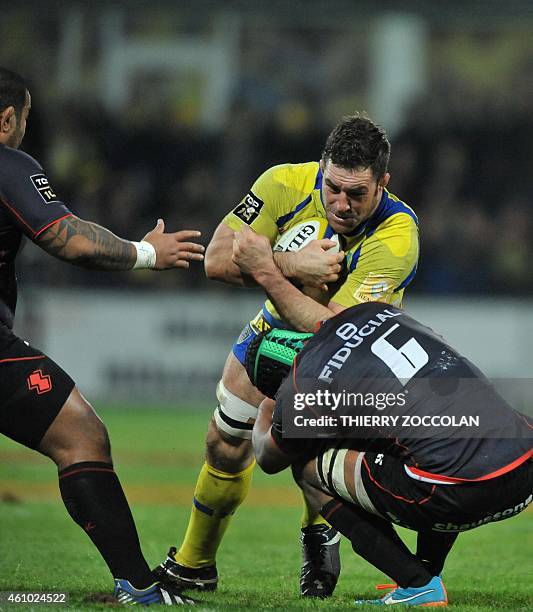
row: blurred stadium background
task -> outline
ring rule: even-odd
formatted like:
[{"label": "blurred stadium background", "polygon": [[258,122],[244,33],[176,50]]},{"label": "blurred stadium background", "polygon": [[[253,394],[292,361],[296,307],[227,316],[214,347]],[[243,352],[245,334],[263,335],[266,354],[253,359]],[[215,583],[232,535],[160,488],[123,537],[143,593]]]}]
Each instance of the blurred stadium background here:
[{"label": "blurred stadium background", "polygon": [[[325,137],[341,115],[364,109],[387,129],[393,142],[391,191],[412,205],[420,216],[422,247],[419,272],[408,292],[405,306],[445,335],[493,376],[529,377],[533,361],[532,274],[533,184],[533,3],[525,1],[371,2],[278,1],[116,2],[24,1],[2,10],[0,61],[30,78],[33,97],[32,115],[23,149],[42,161],[56,190],[78,215],[104,224],[120,235],[140,239],[161,215],[169,228],[200,228],[206,243],[223,214],[234,206],[262,171],[277,162],[318,160]],[[160,401],[183,397],[206,400],[210,397],[230,344],[262,297],[205,281],[201,265],[186,273],[92,274],[53,260],[29,246],[20,261],[21,301],[17,330],[64,364],[91,398]]]},{"label": "blurred stadium background", "polygon": [[[206,244],[221,217],[237,203],[263,169],[277,163],[318,159],[327,134],[342,115],[362,109],[387,129],[393,142],[390,190],[415,208],[420,218],[422,246],[419,273],[406,294],[405,307],[450,340],[492,376],[530,380],[533,366],[533,112],[533,3],[525,0],[445,1],[208,1],[21,1],[3,6],[0,24],[0,63],[28,77],[34,102],[23,149],[42,162],[55,189],[77,215],[104,224],[119,235],[139,240],[163,216],[169,229],[201,228]],[[64,366],[109,424],[115,454],[150,560],[155,563],[183,529],[197,470],[202,461],[202,441],[216,383],[230,345],[263,299],[259,292],[229,288],[205,280],[201,265],[186,272],[108,274],[92,273],[58,262],[28,243],[19,260],[20,295],[17,330]],[[63,585],[70,561],[81,574],[66,585],[79,591],[97,584],[108,590],[109,580],[96,553],[68,521],[58,499],[53,468],[45,460],[3,439],[0,445],[0,514],[4,525],[0,588]],[[508,610],[528,609],[527,561],[522,548],[530,515],[464,537],[479,548],[463,546],[449,569],[452,579],[465,581],[459,601],[469,602],[468,570],[474,566],[486,577],[478,585],[488,606],[491,588],[524,595],[506,600]],[[278,555],[292,593],[296,591],[298,496],[286,473],[276,480],[257,473],[249,502],[239,512],[238,525],[263,525],[264,535],[259,543],[269,559]],[[221,559],[230,576],[258,571],[235,525]],[[58,556],[65,561],[52,571],[47,557],[58,527],[64,530]],[[258,584],[230,582],[230,587],[252,607]],[[43,546],[23,547],[36,524],[42,525]],[[361,562],[356,567],[361,584],[377,578]],[[533,405],[533,392],[525,390],[518,399],[522,410]],[[277,574],[269,588],[275,604],[279,578]],[[279,506],[286,508],[281,532]],[[504,540],[510,545],[500,553],[498,542]],[[504,561],[514,563],[512,578]],[[277,547],[283,538],[285,558]]]}]

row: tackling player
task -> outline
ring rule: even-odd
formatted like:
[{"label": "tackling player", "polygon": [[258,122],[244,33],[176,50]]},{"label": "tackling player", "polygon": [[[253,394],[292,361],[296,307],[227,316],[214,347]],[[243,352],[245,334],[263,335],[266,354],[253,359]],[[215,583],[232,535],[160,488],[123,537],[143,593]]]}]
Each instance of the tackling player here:
[{"label": "tackling player", "polygon": [[[246,348],[257,333],[273,328],[313,329],[315,321],[333,315],[354,304],[375,301],[401,305],[404,290],[415,275],[418,257],[418,233],[416,216],[409,207],[387,191],[390,145],[384,132],[364,115],[343,118],[328,137],[321,161],[275,166],[259,177],[242,201],[219,225],[206,252],[205,268],[208,277],[239,286],[256,285],[253,278],[232,261],[235,233],[246,229],[261,236],[272,259],[272,247],[279,236],[307,219],[319,217],[330,223],[325,240],[313,241],[299,252],[276,252],[274,256],[278,272],[298,285],[314,288],[315,300],[309,298],[296,313],[278,309],[268,300],[259,313],[244,329],[228,357],[217,391],[218,405],[209,426],[206,442],[206,461],[197,481],[189,525],[180,550],[172,548],[157,572],[160,577],[191,588],[214,589],[217,584],[216,553],[232,515],[245,498],[250,485],[254,463],[251,435],[254,420],[263,395],[251,385],[243,365]],[[303,562],[300,587],[302,595],[324,597],[332,594],[340,569],[338,547],[339,535],[306,503],[302,525]],[[341,235],[343,253],[332,252],[336,243],[326,238],[336,233]]]},{"label": "tackling player", "polygon": [[181,604],[191,602],[176,589],[158,584],[143,557],[134,521],[125,496],[112,464],[109,439],[106,428],[65,371],[42,352],[16,336],[12,330],[17,296],[15,261],[24,235],[53,256],[77,265],[99,270],[129,270],[137,268],[167,269],[188,267],[190,261],[202,261],[203,246],[189,241],[198,237],[200,232],[187,230],[175,233],[165,233],[162,221],[138,243],[119,238],[103,227],[76,217],[57,196],[38,162],[18,149],[24,136],[31,103],[30,95],[25,81],[18,74],[0,67],[0,233],[2,244],[0,251],[0,432],[14,440],[51,458],[58,466],[60,491],[64,504],[73,520],[83,528],[106,562],[115,580],[115,595],[121,603],[140,603],[146,605],[156,603]]},{"label": "tackling player", "polygon": [[[380,600],[356,600],[357,604],[447,606],[447,594],[440,576],[444,563],[459,533],[519,514],[533,499],[533,422],[509,406],[477,368],[432,331],[396,308],[377,304],[355,306],[325,322],[315,336],[276,329],[254,340],[247,351],[247,371],[255,386],[272,399],[263,400],[253,431],[253,445],[258,464],[269,473],[276,473],[292,464],[294,475],[322,515],[351,541],[354,551],[394,580],[393,590]],[[344,415],[379,417],[374,423],[329,427],[311,427],[316,419],[301,434],[295,434],[295,417],[339,414],[339,407],[332,411],[333,402],[318,412],[309,398],[303,412],[299,402],[303,389],[313,397],[319,389],[347,393],[404,398],[380,413],[370,403],[345,406]],[[413,555],[395,532],[392,522],[418,532],[417,553]],[[437,423],[464,423],[460,428],[436,425],[434,430],[415,426],[423,419]],[[468,430],[468,422],[477,422],[476,430]]]}]

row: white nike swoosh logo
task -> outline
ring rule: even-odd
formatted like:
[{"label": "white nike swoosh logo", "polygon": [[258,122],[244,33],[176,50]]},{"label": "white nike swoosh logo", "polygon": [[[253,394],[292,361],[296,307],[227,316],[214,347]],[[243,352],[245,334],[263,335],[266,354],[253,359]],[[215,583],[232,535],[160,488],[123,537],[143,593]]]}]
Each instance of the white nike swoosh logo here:
[{"label": "white nike swoosh logo", "polygon": [[326,545],[331,545],[335,544],[340,541],[341,536],[342,535],[338,532],[332,539],[325,543],[323,544]]},{"label": "white nike swoosh logo", "polygon": [[402,599],[395,599],[393,598],[393,594],[391,594],[391,597],[387,600],[385,600],[385,604],[388,605],[392,605],[402,603],[406,603],[404,602],[410,601],[418,597],[431,593],[435,591],[435,589],[431,589],[429,590],[415,594],[409,597]]}]

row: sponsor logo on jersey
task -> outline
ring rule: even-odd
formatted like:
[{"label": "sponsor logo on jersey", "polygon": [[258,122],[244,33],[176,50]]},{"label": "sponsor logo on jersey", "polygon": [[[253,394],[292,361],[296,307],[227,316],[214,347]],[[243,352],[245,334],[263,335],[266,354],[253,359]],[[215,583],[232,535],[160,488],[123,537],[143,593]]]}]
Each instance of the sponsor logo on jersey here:
[{"label": "sponsor logo on jersey", "polygon": [[370,273],[365,279],[357,288],[353,294],[355,298],[361,302],[373,302],[390,303],[394,290],[394,281],[391,279],[383,277],[374,273]]},{"label": "sponsor logo on jersey", "polygon": [[336,351],[324,366],[318,378],[327,382],[331,382],[334,369],[339,371],[350,356],[353,349],[361,345],[364,341],[366,337],[373,335],[376,330],[387,320],[402,315],[402,312],[395,312],[385,309],[382,313],[378,313],[364,325],[359,328],[354,324],[349,322],[341,324],[336,331],[336,335],[345,341],[342,347]]},{"label": "sponsor logo on jersey", "polygon": [[50,185],[47,177],[43,174],[37,174],[30,177],[30,178],[35,188],[41,196],[46,203],[58,202],[59,198],[58,197]]},{"label": "sponsor logo on jersey", "polygon": [[28,376],[27,381],[28,387],[30,390],[34,390],[40,395],[51,391],[52,387],[52,381],[50,375],[43,375],[43,373],[40,369],[33,372]]},{"label": "sponsor logo on jersey", "polygon": [[233,213],[246,224],[251,225],[259,215],[265,203],[251,191],[245,196],[243,201],[234,209]]}]

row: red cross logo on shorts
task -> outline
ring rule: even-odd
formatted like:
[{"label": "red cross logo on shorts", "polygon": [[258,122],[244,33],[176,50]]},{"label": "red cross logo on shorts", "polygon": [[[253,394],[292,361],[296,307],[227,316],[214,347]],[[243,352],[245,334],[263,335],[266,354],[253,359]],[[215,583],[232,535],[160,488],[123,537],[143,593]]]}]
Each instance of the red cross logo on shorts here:
[{"label": "red cross logo on shorts", "polygon": [[39,395],[49,392],[52,388],[52,383],[50,375],[44,375],[40,369],[31,373],[27,378],[28,386],[29,390],[36,390]]}]

